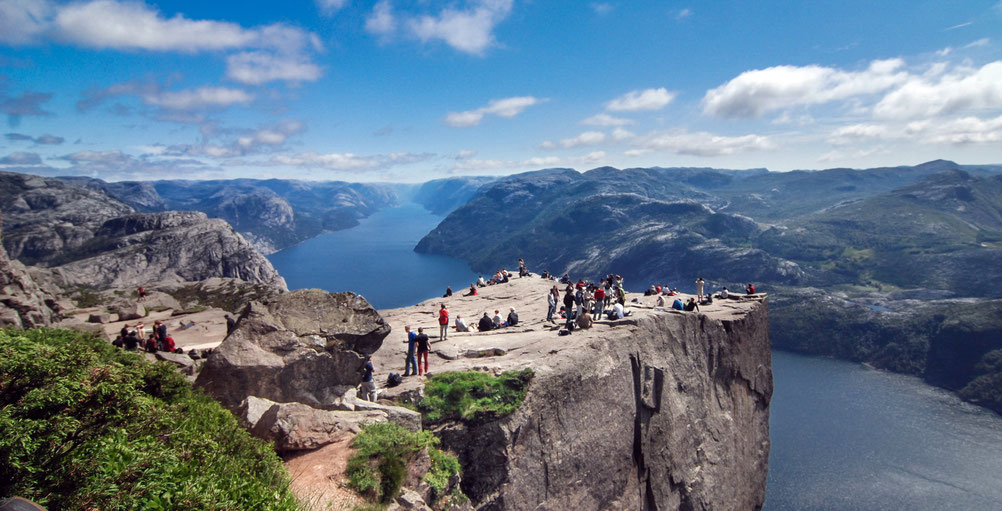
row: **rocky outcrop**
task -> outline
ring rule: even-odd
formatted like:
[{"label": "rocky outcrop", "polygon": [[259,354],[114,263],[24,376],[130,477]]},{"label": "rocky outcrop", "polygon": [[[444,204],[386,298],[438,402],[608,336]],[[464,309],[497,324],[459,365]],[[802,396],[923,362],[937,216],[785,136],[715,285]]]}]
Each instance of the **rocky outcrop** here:
[{"label": "rocky outcrop", "polygon": [[[444,448],[454,450],[463,465],[463,490],[479,510],[584,510],[757,509],[763,504],[769,452],[769,407],[773,388],[769,339],[769,315],[765,296],[716,301],[699,313],[653,310],[654,298],[629,295],[630,317],[615,322],[599,321],[590,329],[563,336],[538,322],[545,314],[545,303],[539,300],[550,282],[530,277],[483,289],[478,297],[452,297],[446,301],[452,313],[474,318],[476,310],[499,308],[498,304],[513,305],[524,319],[517,327],[484,333],[450,333],[448,341],[435,342],[432,349],[463,352],[489,347],[500,348],[493,356],[434,360],[432,371],[533,369],[535,373],[521,407],[510,416],[484,423],[474,421],[448,424],[434,429]],[[429,325],[421,317],[442,299],[382,313],[391,324]],[[391,343],[374,358],[378,368],[401,367],[401,353]],[[391,392],[400,396],[410,391],[411,379]]]},{"label": "rocky outcrop", "polygon": [[316,449],[339,440],[347,433],[359,433],[363,425],[387,421],[387,413],[380,411],[371,411],[365,412],[320,410],[300,403],[280,403],[251,396],[241,404],[235,413],[243,422],[252,435],[273,443],[279,453]]},{"label": "rocky outcrop", "polygon": [[[59,318],[59,312],[60,308],[55,297],[43,290],[33,279],[24,265],[16,261],[11,261],[1,243],[0,246],[0,327],[7,326],[13,326],[19,328],[26,328],[49,325]],[[3,223],[2,215],[0,216],[0,231]]]},{"label": "rocky outcrop", "polygon": [[161,283],[195,281],[216,277],[230,277],[252,282],[258,282],[285,289],[285,283],[269,262],[224,221],[208,218],[201,212],[166,212],[147,214],[134,214],[111,219],[98,228],[87,245],[63,256],[74,260],[57,267],[71,285],[84,285],[102,289],[112,287],[152,286]]},{"label": "rocky outcrop", "polygon": [[376,351],[390,331],[389,327],[365,299],[352,293],[329,293],[318,290],[300,290],[280,295],[267,303],[251,302],[241,314],[235,331],[230,334],[208,359],[196,383],[230,409],[235,409],[250,395],[281,402],[299,402],[315,408],[335,409],[343,406],[343,395],[360,382],[364,356]]}]

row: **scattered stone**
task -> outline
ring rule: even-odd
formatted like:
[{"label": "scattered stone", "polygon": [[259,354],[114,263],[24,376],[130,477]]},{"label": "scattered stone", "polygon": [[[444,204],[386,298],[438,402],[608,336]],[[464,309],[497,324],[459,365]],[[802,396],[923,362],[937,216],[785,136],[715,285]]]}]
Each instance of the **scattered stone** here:
[{"label": "scattered stone", "polygon": [[364,424],[387,421],[387,415],[379,411],[354,412],[321,410],[299,403],[277,403],[269,400],[250,397],[238,410],[238,415],[246,424],[251,425],[250,431],[252,435],[274,443],[275,449],[280,453],[302,450],[313,450],[336,441],[349,432],[358,434]]},{"label": "scattered stone", "polygon": [[108,324],[111,320],[111,315],[107,313],[91,313],[88,318],[88,322],[91,323]]},{"label": "scattered stone", "polygon": [[162,351],[157,351],[154,355],[157,360],[170,362],[180,367],[188,367],[194,365],[195,361],[186,354],[182,354]]},{"label": "scattered stone", "polygon": [[402,509],[406,510],[423,511],[431,511],[431,509],[417,492],[411,489],[405,488],[401,493],[401,495],[395,501],[400,505]]},{"label": "scattered stone", "polygon": [[120,321],[128,321],[141,319],[147,316],[147,312],[145,306],[139,303],[128,303],[126,304],[122,304],[118,306],[116,311]]},{"label": "scattered stone", "polygon": [[503,356],[507,354],[507,350],[500,348],[481,348],[479,349],[471,349],[466,351],[463,356],[466,358],[479,358],[495,356]]},{"label": "scattered stone", "polygon": [[373,402],[357,399],[354,402],[355,411],[380,411],[386,414],[390,422],[398,425],[412,431],[421,431],[421,413],[406,408],[397,406],[385,405]]}]

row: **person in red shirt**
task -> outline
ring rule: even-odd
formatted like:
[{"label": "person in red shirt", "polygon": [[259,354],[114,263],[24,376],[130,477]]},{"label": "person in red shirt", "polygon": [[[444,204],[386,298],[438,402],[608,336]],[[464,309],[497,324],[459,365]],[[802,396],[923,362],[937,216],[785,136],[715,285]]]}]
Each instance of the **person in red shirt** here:
[{"label": "person in red shirt", "polygon": [[440,336],[440,340],[446,340],[447,336],[449,321],[449,312],[445,304],[443,302],[439,311]]},{"label": "person in red shirt", "polygon": [[593,316],[593,319],[597,321],[600,319],[604,312],[605,304],[605,298],[606,296],[604,288],[600,286],[596,288],[594,293],[595,305]]},{"label": "person in red shirt", "polygon": [[749,283],[746,289],[746,294],[751,295],[756,293],[754,285],[751,283]]}]

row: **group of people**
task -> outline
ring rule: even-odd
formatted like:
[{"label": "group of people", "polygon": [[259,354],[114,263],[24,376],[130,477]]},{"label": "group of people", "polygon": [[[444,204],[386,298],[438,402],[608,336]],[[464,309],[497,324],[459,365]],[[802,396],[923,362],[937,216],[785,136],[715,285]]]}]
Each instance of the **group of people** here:
[{"label": "group of people", "polygon": [[574,284],[567,273],[559,281],[566,285],[562,299],[558,286],[554,285],[547,295],[547,322],[556,323],[554,316],[558,311],[558,306],[563,305],[559,312],[565,320],[565,328],[569,333],[576,326],[580,328],[590,328],[593,322],[603,318],[611,320],[621,319],[630,314],[625,310],[626,296],[622,276],[610,274],[600,280],[597,284],[581,280]]},{"label": "group of people", "polygon": [[125,324],[120,331],[119,336],[114,340],[112,344],[118,347],[131,351],[135,351],[141,347],[145,350],[151,352],[161,351],[176,352],[175,340],[167,334],[167,328],[165,323],[160,320],[155,320],[152,331],[147,338],[145,324],[141,322],[135,325],[135,330],[130,330],[130,324]]}]

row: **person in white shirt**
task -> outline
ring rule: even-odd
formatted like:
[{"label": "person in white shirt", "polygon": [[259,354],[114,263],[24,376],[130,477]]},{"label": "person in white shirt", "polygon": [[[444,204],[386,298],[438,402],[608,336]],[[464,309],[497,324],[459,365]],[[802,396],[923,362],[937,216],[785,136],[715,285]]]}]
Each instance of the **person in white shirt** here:
[{"label": "person in white shirt", "polygon": [[462,316],[457,314],[455,321],[455,327],[458,332],[468,332],[469,328]]},{"label": "person in white shirt", "polygon": [[613,306],[613,314],[615,319],[621,319],[625,317],[625,311],[623,305],[618,302]]}]

